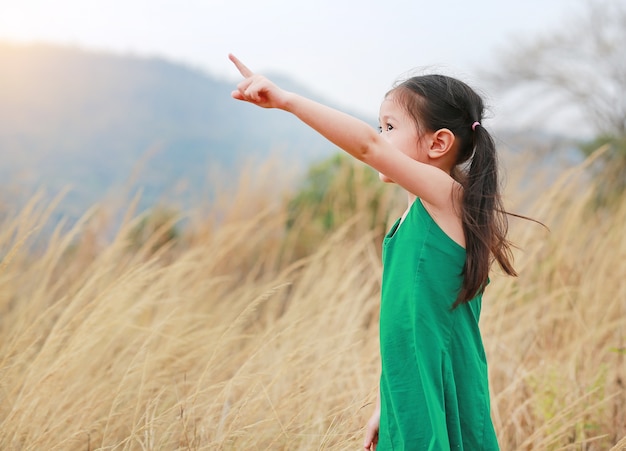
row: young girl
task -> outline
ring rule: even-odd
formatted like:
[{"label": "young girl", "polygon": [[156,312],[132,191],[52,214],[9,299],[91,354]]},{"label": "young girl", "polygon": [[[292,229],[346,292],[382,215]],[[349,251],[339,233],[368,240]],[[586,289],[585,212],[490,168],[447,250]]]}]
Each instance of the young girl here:
[{"label": "young girl", "polygon": [[290,112],[345,151],[378,171],[382,180],[399,184],[408,192],[408,208],[387,234],[383,246],[383,270],[380,321],[381,375],[377,406],[366,428],[364,448],[368,450],[497,450],[498,446],[490,414],[487,366],[478,325],[482,294],[488,282],[490,264],[494,258],[506,273],[515,275],[506,234],[507,224],[499,192],[495,146],[490,134],[482,125],[483,101],[466,83],[445,76],[431,75],[410,78],[387,93],[380,107],[379,134],[363,122],[346,114],[281,89],[262,76],[254,74],[234,56],[229,56],[244,78],[231,97],[266,108],[277,108]]}]

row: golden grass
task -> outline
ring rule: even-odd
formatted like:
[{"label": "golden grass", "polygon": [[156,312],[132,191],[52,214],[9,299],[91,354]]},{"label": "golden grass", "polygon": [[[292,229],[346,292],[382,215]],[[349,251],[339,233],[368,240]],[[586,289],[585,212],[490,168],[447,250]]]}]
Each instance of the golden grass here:
[{"label": "golden grass", "polygon": [[[154,251],[153,241],[131,252],[127,238],[140,217],[131,212],[113,241],[101,243],[98,207],[68,232],[60,227],[37,251],[31,247],[54,207],[37,198],[19,212],[7,215],[0,229],[0,437],[1,450],[344,450],[361,448],[363,428],[373,408],[379,370],[377,333],[381,231],[362,228],[360,212],[321,239],[309,255],[297,256],[289,249],[298,240],[310,236],[305,219],[287,232],[285,207],[275,194],[275,178],[250,175],[234,195],[221,198],[212,211],[197,218],[189,211],[193,230],[176,244]],[[566,175],[526,202],[525,212],[549,225],[550,233],[535,224],[514,220],[511,236],[521,249],[516,255],[520,277],[514,280],[495,273],[485,299],[481,322],[490,368],[493,416],[503,450],[593,450],[626,449],[625,345],[626,281],[626,198],[609,210],[593,213],[593,189],[583,186],[580,168]],[[389,195],[387,211],[401,212],[402,200]],[[367,206],[368,187],[358,187],[356,193]]]}]

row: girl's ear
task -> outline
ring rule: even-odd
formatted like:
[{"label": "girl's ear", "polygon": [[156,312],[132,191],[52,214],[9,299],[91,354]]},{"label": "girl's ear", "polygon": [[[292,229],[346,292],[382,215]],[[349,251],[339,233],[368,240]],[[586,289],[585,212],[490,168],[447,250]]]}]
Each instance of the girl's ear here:
[{"label": "girl's ear", "polygon": [[453,148],[455,141],[455,135],[448,129],[444,128],[436,131],[431,135],[430,146],[428,150],[428,154],[431,159],[436,159],[440,158],[444,156]]}]

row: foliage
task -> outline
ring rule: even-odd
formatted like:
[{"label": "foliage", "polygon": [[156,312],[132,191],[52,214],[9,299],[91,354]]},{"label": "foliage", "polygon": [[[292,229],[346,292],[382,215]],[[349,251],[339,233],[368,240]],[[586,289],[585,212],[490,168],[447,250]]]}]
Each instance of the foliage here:
[{"label": "foliage", "polygon": [[338,229],[357,214],[361,216],[355,229],[355,233],[364,233],[370,230],[375,230],[382,234],[392,211],[397,211],[400,197],[397,190],[390,189],[380,181],[376,172],[341,152],[311,166],[305,179],[298,192],[289,200],[287,224],[288,228],[298,227],[307,233],[298,246],[305,246],[309,243],[315,245],[330,232]]}]

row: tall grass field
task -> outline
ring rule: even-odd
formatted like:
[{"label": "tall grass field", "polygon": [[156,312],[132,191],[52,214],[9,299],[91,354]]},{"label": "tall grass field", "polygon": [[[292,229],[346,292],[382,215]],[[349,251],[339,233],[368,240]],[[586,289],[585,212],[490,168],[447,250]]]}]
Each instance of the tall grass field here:
[{"label": "tall grass field", "polygon": [[[155,219],[155,214],[137,212],[129,199],[122,224],[111,237],[102,231],[109,226],[105,206],[95,206],[71,227],[61,223],[50,233],[56,201],[37,195],[21,210],[2,209],[0,235],[0,450],[360,450],[366,422],[374,408],[379,374],[378,335],[381,236],[406,207],[406,200],[393,188],[365,182],[369,169],[348,163],[350,187],[343,183],[331,185],[320,202],[334,221],[323,223],[316,208],[301,208],[295,215],[279,188],[280,166],[248,172],[235,189],[196,209]],[[510,170],[505,199],[508,210],[532,216],[550,228],[513,217],[509,220],[519,278],[505,277],[495,268],[485,295],[480,322],[489,365],[493,419],[502,450],[626,450],[626,195],[599,208],[594,185],[584,171],[586,163],[535,185],[533,176]],[[187,223],[183,233],[171,232],[179,219]]]}]

